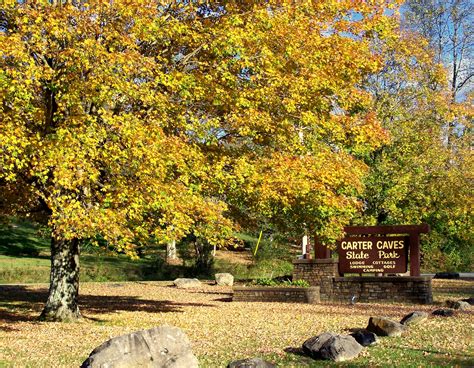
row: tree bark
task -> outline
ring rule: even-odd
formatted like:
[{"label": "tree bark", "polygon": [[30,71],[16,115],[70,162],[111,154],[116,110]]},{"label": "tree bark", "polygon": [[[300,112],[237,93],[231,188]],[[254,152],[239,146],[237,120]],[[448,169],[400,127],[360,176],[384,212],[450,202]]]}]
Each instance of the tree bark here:
[{"label": "tree bark", "polygon": [[51,266],[49,295],[47,301],[40,317],[41,320],[52,321],[74,321],[80,319],[81,316],[78,305],[79,279],[79,239],[67,240],[58,240],[53,237],[51,241]]}]

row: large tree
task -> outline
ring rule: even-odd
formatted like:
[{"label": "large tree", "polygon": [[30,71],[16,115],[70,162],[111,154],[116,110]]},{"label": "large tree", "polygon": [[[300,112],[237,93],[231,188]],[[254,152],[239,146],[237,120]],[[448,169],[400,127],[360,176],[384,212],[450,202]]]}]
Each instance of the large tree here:
[{"label": "large tree", "polygon": [[432,269],[471,269],[473,262],[472,253],[474,241],[471,229],[473,225],[472,207],[473,199],[472,134],[472,109],[468,102],[462,103],[453,101],[453,90],[449,78],[450,72],[439,63],[438,53],[421,34],[402,28],[396,42],[377,42],[373,45],[386,57],[385,67],[367,80],[367,86],[375,97],[377,115],[390,136],[390,141],[366,157],[366,162],[370,167],[370,173],[367,177],[364,198],[365,207],[360,222],[379,224],[417,223],[426,222],[431,225],[432,232],[423,238],[424,267]]},{"label": "large tree", "polygon": [[283,226],[312,229],[327,239],[334,239],[360,206],[357,200],[366,166],[353,155],[369,152],[383,142],[386,136],[373,114],[371,95],[359,86],[365,77],[381,68],[381,57],[371,46],[370,39],[390,37],[392,28],[386,0],[367,2],[309,2],[294,6],[274,1],[253,5],[230,2],[196,5],[192,2],[126,1],[3,1],[0,10],[0,184],[2,213],[41,214],[52,230],[50,291],[42,317],[49,320],[78,319],[79,253],[82,240],[102,238],[133,256],[135,244],[152,237],[162,242],[178,240],[189,234],[215,245],[224,240],[238,219],[244,221],[247,213],[255,213]]}]

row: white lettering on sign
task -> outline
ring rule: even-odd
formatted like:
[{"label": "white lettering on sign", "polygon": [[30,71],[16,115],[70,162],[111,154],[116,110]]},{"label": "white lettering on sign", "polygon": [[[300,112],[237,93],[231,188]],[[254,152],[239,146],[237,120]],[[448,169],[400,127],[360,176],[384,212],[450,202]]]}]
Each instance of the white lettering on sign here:
[{"label": "white lettering on sign", "polygon": [[392,249],[403,249],[404,247],[404,240],[395,240],[391,241],[377,241],[376,245],[377,249],[381,250],[383,249],[387,249],[391,250]]},{"label": "white lettering on sign", "polygon": [[344,250],[372,250],[373,245],[372,241],[342,241],[341,244],[341,248]]}]

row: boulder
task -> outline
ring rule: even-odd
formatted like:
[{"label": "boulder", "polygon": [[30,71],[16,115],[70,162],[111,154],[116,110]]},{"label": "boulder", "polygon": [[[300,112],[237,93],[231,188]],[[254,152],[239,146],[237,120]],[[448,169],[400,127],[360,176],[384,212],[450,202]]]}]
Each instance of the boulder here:
[{"label": "boulder", "polygon": [[192,278],[176,278],[173,283],[176,287],[185,289],[190,288],[201,288],[202,286],[201,282],[197,279],[196,278],[190,279]]},{"label": "boulder", "polygon": [[232,362],[227,365],[227,368],[273,368],[277,366],[267,361],[263,360],[259,358],[246,358],[248,359],[237,360]]},{"label": "boulder", "polygon": [[228,273],[219,273],[215,274],[215,280],[217,285],[222,286],[232,286],[234,282],[234,277],[232,274]]},{"label": "boulder", "polygon": [[198,367],[198,359],[192,354],[190,343],[187,337],[182,330],[176,327],[168,326],[161,326],[147,330],[143,330],[113,338],[105,342],[101,345],[93,350],[87,359],[82,363],[81,368],[130,368],[134,367],[155,368],[193,368]]},{"label": "boulder", "polygon": [[379,336],[401,336],[404,331],[405,331],[407,327],[395,321],[389,319],[385,317],[370,317],[368,325],[366,329],[371,332],[372,332]]},{"label": "boulder", "polygon": [[305,354],[315,359],[322,359],[320,352],[321,347],[331,338],[337,334],[330,332],[326,332],[319,335],[313,337],[309,339],[304,342],[302,348]]},{"label": "boulder", "polygon": [[451,309],[438,309],[434,311],[433,310],[432,315],[446,317],[450,317],[454,315],[454,311]]},{"label": "boulder", "polygon": [[377,335],[372,332],[365,330],[360,330],[350,334],[361,346],[365,347],[373,345],[377,343],[378,339]]},{"label": "boulder", "polygon": [[407,314],[409,315],[404,316],[400,322],[402,324],[406,326],[408,326],[418,324],[424,321],[428,318],[428,313],[421,311],[414,311],[414,312]]},{"label": "boulder", "polygon": [[314,359],[332,360],[337,362],[349,360],[357,357],[364,348],[351,336],[338,335],[330,332],[327,332],[320,335],[310,338],[303,343],[303,352]]},{"label": "boulder", "polygon": [[449,308],[461,310],[468,310],[471,308],[471,304],[465,301],[461,300],[462,301],[457,301],[447,300],[446,302],[446,306],[450,307]]}]

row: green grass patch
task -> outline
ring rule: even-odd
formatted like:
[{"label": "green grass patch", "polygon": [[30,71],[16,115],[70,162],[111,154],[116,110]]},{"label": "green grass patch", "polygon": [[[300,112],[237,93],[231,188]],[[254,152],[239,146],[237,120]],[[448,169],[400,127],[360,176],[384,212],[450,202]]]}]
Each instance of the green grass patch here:
[{"label": "green grass patch", "polygon": [[[10,220],[7,224],[0,224],[0,283],[28,283],[49,282],[50,268],[50,239],[45,235],[46,230],[30,222]],[[161,276],[157,269],[153,258],[134,260],[122,254],[115,254],[108,250],[90,246],[85,246],[80,257],[81,273],[81,281],[133,281],[155,279]]]},{"label": "green grass patch", "polygon": [[10,221],[5,224],[0,224],[0,255],[5,255],[15,257],[37,257],[49,251],[50,241],[43,235],[42,228],[30,222],[24,221]]}]

